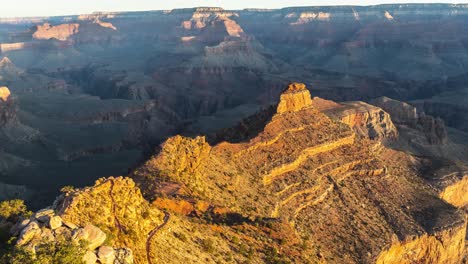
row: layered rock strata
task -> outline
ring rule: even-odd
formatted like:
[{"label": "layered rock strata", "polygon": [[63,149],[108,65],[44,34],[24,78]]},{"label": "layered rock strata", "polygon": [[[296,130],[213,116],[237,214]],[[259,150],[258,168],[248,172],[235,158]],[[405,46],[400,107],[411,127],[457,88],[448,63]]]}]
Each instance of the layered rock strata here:
[{"label": "layered rock strata", "polygon": [[[139,183],[148,197],[157,198],[159,189],[166,182],[176,183],[191,191],[192,197],[208,201],[212,204],[224,206],[247,217],[270,217],[288,221],[301,236],[314,235],[310,242],[318,249],[316,253],[324,262],[357,263],[373,263],[377,261],[388,263],[459,263],[463,257],[466,222],[464,214],[457,209],[438,198],[438,194],[423,183],[414,169],[412,158],[401,152],[385,148],[378,142],[356,137],[347,125],[329,118],[314,107],[308,90],[302,84],[292,84],[284,92],[275,112],[256,137],[237,143],[229,143],[229,137],[224,137],[226,141],[210,146],[202,136],[194,139],[178,137],[170,139],[163,144],[161,152],[143,165],[133,176]],[[418,254],[411,254],[415,248],[421,249]]]}]

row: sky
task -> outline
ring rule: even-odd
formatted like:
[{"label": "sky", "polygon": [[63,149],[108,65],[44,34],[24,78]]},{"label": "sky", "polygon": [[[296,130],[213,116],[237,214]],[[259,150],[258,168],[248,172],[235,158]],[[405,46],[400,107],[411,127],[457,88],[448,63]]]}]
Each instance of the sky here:
[{"label": "sky", "polygon": [[411,3],[428,3],[432,2],[443,3],[468,3],[468,0],[451,1],[443,0],[432,1],[428,0],[412,0],[410,1],[400,0],[299,0],[0,0],[0,17],[50,16],[63,15],[82,14],[91,13],[95,11],[130,11],[159,10],[200,6],[216,6],[228,9],[261,8],[279,8],[293,6],[311,6],[334,5],[367,5],[410,2]]}]

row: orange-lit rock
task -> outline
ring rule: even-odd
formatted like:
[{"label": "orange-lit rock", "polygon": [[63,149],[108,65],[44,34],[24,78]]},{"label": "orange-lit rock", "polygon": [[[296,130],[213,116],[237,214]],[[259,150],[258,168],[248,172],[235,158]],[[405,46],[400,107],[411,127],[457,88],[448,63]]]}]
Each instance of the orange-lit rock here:
[{"label": "orange-lit rock", "polygon": [[277,108],[277,113],[279,114],[287,112],[295,112],[312,106],[312,102],[310,92],[306,88],[305,84],[301,83],[291,83],[288,87],[282,94],[280,97],[280,101]]},{"label": "orange-lit rock", "polygon": [[2,101],[7,101],[10,95],[11,94],[9,89],[5,86],[1,87],[0,88],[0,99],[4,100]]},{"label": "orange-lit rock", "polygon": [[67,40],[72,36],[78,33],[79,31],[79,27],[80,25],[76,23],[68,24],[61,24],[56,26],[52,26],[52,25],[48,23],[44,23],[43,25],[37,25],[37,28],[33,35],[33,38],[43,40],[51,39],[54,38],[58,40],[65,41]]}]

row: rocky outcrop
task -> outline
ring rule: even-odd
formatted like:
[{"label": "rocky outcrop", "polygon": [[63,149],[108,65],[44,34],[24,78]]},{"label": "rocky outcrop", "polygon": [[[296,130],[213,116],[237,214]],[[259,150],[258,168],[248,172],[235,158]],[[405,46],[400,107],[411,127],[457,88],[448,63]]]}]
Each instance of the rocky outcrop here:
[{"label": "rocky outcrop", "polygon": [[435,118],[431,116],[425,115],[421,115],[418,119],[418,124],[421,128],[424,133],[429,144],[435,145],[438,144],[442,144],[447,143],[448,139],[447,131],[444,122],[441,118]]},{"label": "rocky outcrop", "polygon": [[448,138],[446,129],[443,120],[439,118],[435,118],[431,116],[427,115],[423,112],[418,112],[416,108],[410,104],[386,97],[382,97],[371,100],[371,103],[382,108],[389,113],[396,124],[418,130],[424,134],[428,144],[434,145],[447,143]]},{"label": "rocky outcrop", "polygon": [[33,38],[41,40],[56,39],[62,41],[66,41],[72,36],[78,33],[79,31],[80,24],[75,23],[69,24],[62,24],[55,26],[48,23],[44,23],[43,25],[37,25],[36,30],[33,34]]},{"label": "rocky outcrop", "polygon": [[11,96],[10,90],[6,87],[0,87],[0,127],[6,126],[9,125],[13,125],[17,123],[16,107],[16,103],[15,101]]},{"label": "rocky outcrop", "polygon": [[[115,178],[111,177],[97,180],[95,186],[82,189],[78,189],[70,190],[58,198],[55,203],[56,212],[64,221],[73,223],[84,227],[76,236],[87,238],[91,237],[97,242],[90,245],[96,246],[100,241],[105,239],[103,235],[97,229],[90,227],[86,228],[89,223],[99,227],[108,236],[112,237],[108,243],[115,248],[127,248],[131,249],[135,257],[136,262],[143,262],[146,258],[145,246],[147,234],[162,222],[162,213],[155,209],[150,207],[149,203],[144,200],[139,190],[131,179],[120,177]],[[107,247],[104,253],[98,254],[98,259],[105,259],[105,261],[110,261],[109,250]]]},{"label": "rocky outcrop", "polygon": [[108,22],[104,22],[100,20],[95,20],[94,23],[95,23],[101,26],[101,27],[113,29],[111,30],[117,30],[117,29],[112,23]]},{"label": "rocky outcrop", "polygon": [[[145,171],[144,174],[154,174],[156,173],[168,179],[184,183],[198,190],[203,190],[203,181],[199,170],[198,169],[202,162],[208,157],[211,150],[210,145],[206,142],[205,137],[197,137],[193,139],[180,136],[176,136],[168,139],[161,147],[161,154],[155,159],[148,161],[144,167]],[[150,189],[154,186],[145,186],[144,190]]]},{"label": "rocky outcrop", "polygon": [[31,218],[22,220],[12,227],[11,232],[13,236],[18,236],[15,246],[22,247],[34,254],[37,247],[44,243],[55,243],[59,242],[72,241],[78,245],[81,241],[85,242],[87,250],[83,257],[83,261],[87,264],[103,263],[116,264],[133,264],[133,255],[131,250],[127,248],[115,248],[104,245],[107,235],[99,228],[89,223],[85,227],[80,227],[70,222],[62,221],[61,217],[57,215],[55,209],[48,208],[37,211]]},{"label": "rocky outcrop", "polygon": [[370,103],[379,107],[380,107],[386,111],[391,114],[392,120],[396,123],[405,123],[412,122],[418,118],[417,108],[407,103],[396,100],[384,96],[371,100]]},{"label": "rocky outcrop", "polygon": [[[468,176],[467,172],[461,174],[459,179],[458,179],[441,190],[440,197],[449,203],[453,205],[458,207],[463,208],[468,206]],[[453,173],[456,174],[458,173]],[[449,176],[451,175],[446,175]]]},{"label": "rocky outcrop", "polygon": [[380,140],[395,140],[398,136],[398,132],[389,114],[380,108],[360,101],[352,102],[347,102],[337,103],[317,97],[315,97],[312,102],[313,106],[331,118],[338,120],[350,126],[359,136],[371,139]]},{"label": "rocky outcrop", "polygon": [[[168,139],[159,153],[134,172],[133,176],[148,196],[168,210],[173,207],[190,214],[193,210],[183,202],[166,203],[159,199],[162,193],[168,196],[186,195],[196,200],[203,200],[210,204],[224,206],[232,213],[251,219],[272,218],[286,222],[301,236],[308,236],[313,233],[310,244],[319,249],[314,253],[324,262],[351,263],[373,263],[377,261],[423,261],[460,262],[463,253],[466,222],[464,214],[439,198],[437,193],[420,179],[410,157],[403,153],[385,148],[380,142],[357,137],[347,125],[326,116],[315,107],[309,93],[303,84],[293,83],[283,92],[275,111],[265,110],[271,118],[264,118],[263,128],[258,134],[235,143],[220,142],[212,146],[206,143],[203,138],[188,139],[179,136]],[[242,122],[244,126],[249,124],[259,126],[254,122]],[[329,102],[325,107],[337,106]]]},{"label": "rocky outcrop", "polygon": [[288,112],[295,112],[311,106],[312,104],[311,96],[309,91],[303,83],[291,83],[285,91],[281,94],[279,103],[277,109],[277,113],[280,114]]},{"label": "rocky outcrop", "polygon": [[8,88],[4,86],[5,87],[0,87],[0,99],[4,101],[5,102],[7,101],[10,95],[11,94],[9,89]]},{"label": "rocky outcrop", "polygon": [[[407,242],[399,242],[394,244],[390,248],[379,255],[376,262],[378,264],[391,264],[414,263],[462,263],[464,256],[463,248],[465,247],[466,224],[449,230],[445,230],[433,236],[426,235],[419,237]],[[403,255],[402,252],[409,252]]]}]

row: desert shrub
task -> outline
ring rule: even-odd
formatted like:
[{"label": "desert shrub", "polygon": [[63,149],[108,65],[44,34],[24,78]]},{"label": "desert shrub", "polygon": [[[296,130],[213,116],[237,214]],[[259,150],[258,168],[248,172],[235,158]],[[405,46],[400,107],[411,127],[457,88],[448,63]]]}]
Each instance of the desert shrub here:
[{"label": "desert shrub", "polygon": [[10,247],[10,249],[0,257],[0,263],[11,264],[47,264],[51,263],[58,264],[83,264],[83,256],[85,252],[85,248],[84,245],[76,245],[69,241],[65,242],[51,243],[44,243],[37,246],[35,256],[29,251],[16,247]]},{"label": "desert shrub", "polygon": [[179,239],[179,240],[183,242],[187,242],[188,240],[186,236],[182,233],[179,233],[175,232],[173,233],[175,237]]},{"label": "desert shrub", "polygon": [[12,200],[4,201],[0,202],[0,219],[16,221],[18,217],[22,216],[26,218],[30,216],[32,214],[29,210],[28,212],[26,205],[25,205],[23,200],[22,200],[14,199],[16,200]]},{"label": "desert shrub", "polygon": [[63,193],[66,193],[71,192],[75,189],[74,188],[73,186],[65,186],[63,187],[59,190]]},{"label": "desert shrub", "polygon": [[265,262],[269,264],[287,264],[291,263],[286,257],[282,255],[274,248],[269,248],[265,253]]},{"label": "desert shrub", "polygon": [[214,241],[211,239],[210,238],[202,240],[202,246],[203,250],[204,250],[209,253],[213,253],[215,250]]}]

